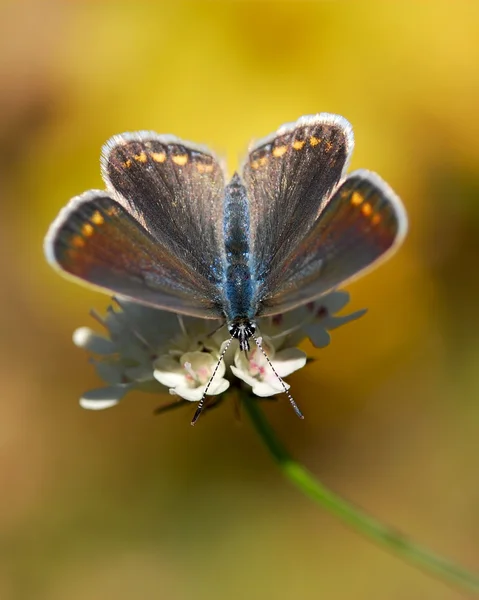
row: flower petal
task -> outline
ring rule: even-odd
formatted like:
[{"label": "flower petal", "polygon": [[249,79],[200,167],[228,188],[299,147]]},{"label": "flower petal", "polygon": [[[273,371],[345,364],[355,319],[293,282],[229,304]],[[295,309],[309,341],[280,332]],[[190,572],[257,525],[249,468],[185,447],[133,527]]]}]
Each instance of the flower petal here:
[{"label": "flower petal", "polygon": [[115,353],[115,346],[111,340],[87,327],[80,327],[73,332],[73,342],[76,346],[87,350],[93,353],[104,355]]},{"label": "flower petal", "polygon": [[[265,381],[256,381],[255,385],[251,388],[254,395],[261,397],[267,397],[275,395],[284,391],[283,385],[276,378],[275,380]],[[290,386],[284,382],[283,382],[287,390]]]},{"label": "flower petal", "polygon": [[[295,371],[304,367],[307,361],[307,356],[304,352],[297,348],[286,348],[286,349],[279,351],[272,362],[274,369],[280,377],[284,377],[294,372]],[[268,381],[271,378],[267,377]]]},{"label": "flower petal", "polygon": [[367,309],[362,309],[348,315],[342,316],[337,316],[329,317],[325,325],[330,331],[352,321],[356,320],[363,316],[367,311]]},{"label": "flower petal", "polygon": [[[271,372],[271,377],[266,380],[259,380],[252,376],[246,371],[233,365],[230,368],[234,375],[246,383],[251,386],[253,395],[254,394],[261,397],[268,397],[284,391],[281,381]],[[285,382],[283,382],[288,390],[289,385]]]},{"label": "flower petal", "polygon": [[257,379],[251,375],[249,373],[246,369],[232,365],[231,364],[230,368],[233,374],[238,378],[246,383],[252,387],[257,383]]},{"label": "flower petal", "polygon": [[328,346],[330,342],[330,336],[328,332],[324,327],[323,324],[317,323],[313,323],[304,327],[304,329],[311,342],[314,346],[318,348],[322,348]]},{"label": "flower petal", "polygon": [[[198,402],[202,399],[207,385],[193,388],[184,385],[182,386],[178,386],[174,389],[174,393],[186,400],[193,402]],[[207,395],[218,395],[227,390],[230,384],[225,378],[218,381],[216,381],[216,377],[209,387]]]},{"label": "flower petal", "polygon": [[163,355],[156,359],[153,365],[154,368],[153,375],[155,379],[167,387],[174,388],[184,382],[185,378],[184,369],[180,364],[177,359],[169,355]]},{"label": "flower petal", "polygon": [[320,298],[314,303],[316,308],[324,307],[328,312],[330,314],[338,312],[342,309],[348,304],[350,300],[350,296],[348,292],[344,291],[334,291]]},{"label": "flower petal", "polygon": [[82,408],[92,410],[102,410],[113,406],[119,403],[119,402],[133,386],[130,384],[121,384],[123,385],[112,386],[94,389],[84,393],[79,402]]}]

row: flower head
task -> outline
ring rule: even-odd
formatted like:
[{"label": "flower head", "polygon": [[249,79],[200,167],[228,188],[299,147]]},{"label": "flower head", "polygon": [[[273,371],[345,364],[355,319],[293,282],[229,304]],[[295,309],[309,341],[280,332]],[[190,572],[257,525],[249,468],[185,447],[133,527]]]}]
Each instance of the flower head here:
[{"label": "flower head", "polygon": [[115,405],[130,391],[135,389],[156,393],[169,393],[189,402],[200,402],[205,396],[219,396],[233,386],[248,385],[254,395],[261,397],[272,396],[289,388],[282,378],[305,366],[308,356],[296,346],[307,338],[317,347],[327,346],[330,341],[330,331],[365,314],[363,310],[344,316],[335,315],[349,302],[349,293],[340,291],[330,293],[317,301],[283,314],[257,319],[259,337],[248,352],[240,351],[236,338],[231,340],[224,323],[190,317],[179,316],[121,299],[108,309],[104,317],[91,313],[106,331],[98,333],[87,327],[81,327],[74,332],[73,340],[76,345],[89,351],[98,374],[108,385],[88,391],[80,399],[81,407],[88,409],[104,409]]}]

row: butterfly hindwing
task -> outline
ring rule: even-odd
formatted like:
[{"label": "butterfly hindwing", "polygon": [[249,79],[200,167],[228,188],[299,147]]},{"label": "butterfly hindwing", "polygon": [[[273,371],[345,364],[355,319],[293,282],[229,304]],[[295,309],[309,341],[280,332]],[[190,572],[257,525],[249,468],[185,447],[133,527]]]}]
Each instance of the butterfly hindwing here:
[{"label": "butterfly hindwing", "polygon": [[45,249],[48,260],[58,269],[76,279],[107,291],[128,297],[139,302],[181,313],[207,318],[217,318],[222,314],[219,310],[216,286],[207,278],[200,275],[194,262],[185,262],[171,252],[169,246],[159,242],[120,204],[105,192],[92,190],[72,200],[60,213],[50,228],[45,241]]},{"label": "butterfly hindwing", "polygon": [[357,170],[348,176],[323,207],[313,226],[301,241],[290,252],[283,264],[283,278],[263,299],[260,313],[266,315],[285,311],[310,301],[362,274],[392,253],[403,241],[407,228],[407,217],[401,201],[379,176],[366,170]]}]

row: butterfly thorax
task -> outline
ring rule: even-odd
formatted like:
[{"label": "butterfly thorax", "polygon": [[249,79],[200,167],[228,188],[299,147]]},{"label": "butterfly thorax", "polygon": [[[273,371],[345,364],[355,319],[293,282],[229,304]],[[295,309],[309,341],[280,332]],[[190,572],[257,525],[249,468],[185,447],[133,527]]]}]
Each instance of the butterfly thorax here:
[{"label": "butterfly thorax", "polygon": [[[249,331],[252,321],[256,314],[255,292],[256,284],[253,269],[249,230],[250,226],[247,196],[246,190],[237,174],[235,174],[225,190],[224,215],[224,225],[225,263],[223,283],[223,292],[224,298],[223,307],[224,313],[232,334],[240,340],[246,339],[242,332]],[[235,335],[231,330],[231,327],[239,334]]]}]

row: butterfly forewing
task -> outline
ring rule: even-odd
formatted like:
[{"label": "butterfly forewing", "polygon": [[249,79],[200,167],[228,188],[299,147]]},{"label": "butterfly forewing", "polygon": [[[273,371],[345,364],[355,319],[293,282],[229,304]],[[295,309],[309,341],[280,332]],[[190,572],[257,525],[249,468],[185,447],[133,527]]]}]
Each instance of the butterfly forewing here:
[{"label": "butterfly forewing", "polygon": [[263,299],[259,313],[265,315],[285,311],[312,300],[358,276],[394,251],[403,240],[407,227],[406,214],[400,201],[391,189],[375,174],[362,169],[350,174],[323,207],[313,227],[300,243],[293,248],[283,263],[283,273]]},{"label": "butterfly forewing", "polygon": [[156,239],[121,205],[104,192],[92,190],[74,199],[62,210],[50,229],[45,242],[46,256],[52,264],[64,272],[82,281],[111,292],[125,296],[137,301],[176,312],[207,318],[217,318],[222,314],[218,307],[221,301],[217,296],[217,288],[210,280],[199,273],[199,262],[192,259],[186,262],[171,252],[171,245],[162,243]]},{"label": "butterfly forewing", "polygon": [[259,297],[282,278],[283,262],[292,248],[296,247],[314,224],[330,192],[340,181],[353,147],[352,128],[346,120],[336,115],[321,114],[300,118],[297,122],[281,127],[276,133],[253,146],[244,165],[242,174],[249,199],[251,252],[259,286]]},{"label": "butterfly forewing", "polygon": [[102,156],[102,174],[112,195],[167,249],[184,262],[193,265],[206,278],[219,285],[222,280],[224,265],[223,222],[224,175],[221,166],[212,154],[205,149],[171,136],[163,136],[150,132],[138,132],[115,136],[104,146]]}]

